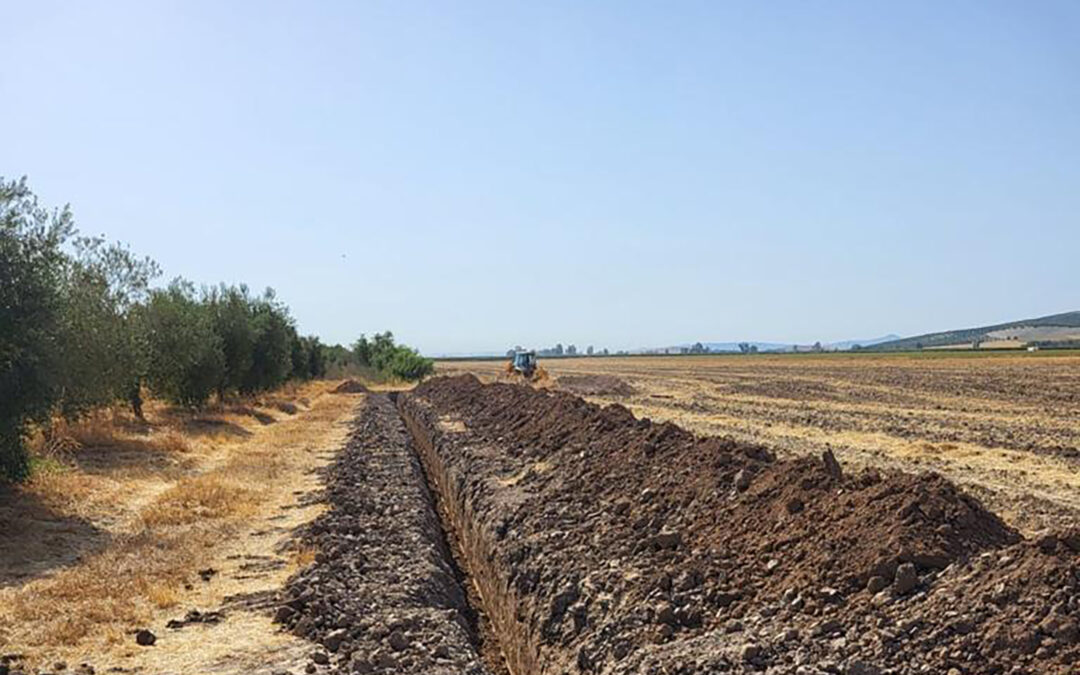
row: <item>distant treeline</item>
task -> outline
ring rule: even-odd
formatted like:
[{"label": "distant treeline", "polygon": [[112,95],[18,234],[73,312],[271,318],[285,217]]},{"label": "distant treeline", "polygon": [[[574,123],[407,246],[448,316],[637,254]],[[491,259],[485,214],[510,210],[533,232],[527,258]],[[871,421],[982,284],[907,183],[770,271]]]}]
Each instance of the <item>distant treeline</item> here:
[{"label": "distant treeline", "polygon": [[[254,296],[244,285],[196,288],[192,283],[177,278],[164,288],[151,288],[150,282],[161,274],[158,265],[149,258],[135,256],[125,247],[78,234],[70,208],[48,210],[40,205],[24,180],[7,181],[0,176],[0,478],[19,480],[29,472],[25,441],[34,424],[45,424],[56,415],[74,420],[95,409],[125,400],[141,418],[144,390],[178,405],[201,407],[215,394],[220,400],[234,394],[249,395],[275,388],[290,379],[322,378],[342,347],[323,346],[317,337],[300,336],[287,306],[278,300],[271,289]],[[375,370],[406,379],[429,374],[432,363],[394,342],[387,332],[369,343],[352,357]]]},{"label": "distant treeline", "polygon": [[[579,351],[576,345],[572,344],[568,344],[565,348],[561,343],[557,343],[555,346],[536,350],[538,355],[546,357],[579,356],[608,356],[610,351],[606,348],[595,349],[592,345],[587,346],[584,350]],[[512,357],[515,352],[524,351],[524,348],[519,345],[512,348],[507,351],[507,356]]]}]

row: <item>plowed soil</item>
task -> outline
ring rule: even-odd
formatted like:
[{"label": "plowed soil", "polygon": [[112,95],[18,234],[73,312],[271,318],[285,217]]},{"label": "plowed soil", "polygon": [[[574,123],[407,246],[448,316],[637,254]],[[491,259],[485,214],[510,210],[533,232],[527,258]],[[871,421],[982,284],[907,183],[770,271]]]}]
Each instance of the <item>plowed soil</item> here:
[{"label": "plowed soil", "polygon": [[[638,416],[671,421],[698,434],[731,436],[742,442],[766,444],[781,456],[816,456],[829,449],[846,465],[913,472],[934,470],[972,493],[1009,523],[1029,535],[1067,523],[1080,526],[1080,355],[1045,351],[1033,354],[948,354],[878,355],[874,354],[746,355],[540,359],[553,378],[614,376],[634,389],[630,394],[577,392],[598,403],[620,402]],[[438,369],[445,373],[471,372],[489,380],[499,362],[441,362]]]},{"label": "plowed soil", "polygon": [[1078,644],[1080,535],[1066,531],[1029,541],[941,475],[846,470],[830,455],[778,460],[769,448],[728,438],[698,437],[671,424],[638,419],[620,405],[601,407],[569,395],[506,384],[483,385],[472,376],[435,379],[402,398],[400,406],[416,437],[426,467],[459,515],[454,529],[469,540],[463,566],[487,590],[482,599],[516,673],[695,673],[699,672],[844,673],[1002,673],[1068,673],[1080,655]]}]

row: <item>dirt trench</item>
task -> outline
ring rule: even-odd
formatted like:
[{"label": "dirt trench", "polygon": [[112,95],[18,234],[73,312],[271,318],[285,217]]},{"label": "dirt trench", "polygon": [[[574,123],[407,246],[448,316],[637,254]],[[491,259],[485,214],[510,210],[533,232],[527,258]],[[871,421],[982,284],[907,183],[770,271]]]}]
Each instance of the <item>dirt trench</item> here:
[{"label": "dirt trench", "polygon": [[389,396],[369,393],[343,452],[327,472],[327,496],[330,509],[310,524],[302,535],[304,545],[316,548],[315,563],[289,581],[275,619],[297,634],[323,646],[311,655],[313,670],[347,673],[400,673],[498,675],[504,673],[501,652],[469,598],[469,581],[458,566],[437,514],[437,503],[430,490],[408,434]]},{"label": "dirt trench", "polygon": [[499,651],[505,671],[511,675],[529,675],[540,672],[536,659],[538,651],[534,642],[518,620],[518,598],[505,587],[503,570],[498,567],[493,542],[480,526],[481,521],[472,510],[470,501],[461,489],[465,484],[449,473],[447,465],[436,450],[430,432],[410,414],[408,405],[399,404],[399,409],[410,432],[431,489],[438,497],[444,530],[448,532],[461,567],[466,573],[468,581],[475,590],[476,605],[483,614],[491,639],[488,644]]},{"label": "dirt trench", "polygon": [[320,550],[316,565],[295,580],[279,616],[294,630],[327,646],[326,662],[340,672],[509,673],[513,675],[755,673],[817,675],[1071,673],[1080,653],[1080,532],[1065,531],[1026,541],[973,498],[938,475],[865,472],[849,475],[832,457],[780,461],[766,448],[721,438],[698,438],[674,425],[636,418],[619,405],[601,407],[567,394],[505,384],[483,385],[471,376],[435,379],[394,400],[371,394],[347,449],[331,472],[328,492],[332,510],[314,524],[308,539]]}]

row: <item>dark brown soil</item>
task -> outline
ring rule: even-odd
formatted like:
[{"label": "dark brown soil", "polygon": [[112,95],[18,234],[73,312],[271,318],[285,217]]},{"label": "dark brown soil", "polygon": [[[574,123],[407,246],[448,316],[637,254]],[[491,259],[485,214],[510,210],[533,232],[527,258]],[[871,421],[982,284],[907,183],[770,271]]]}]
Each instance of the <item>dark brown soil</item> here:
[{"label": "dark brown soil", "polygon": [[471,376],[432,379],[401,399],[400,408],[431,450],[444,487],[474,522],[472,550],[489,552],[466,562],[500,578],[491,583],[504,597],[484,597],[487,604],[509,603],[517,612],[496,627],[531,649],[514,672],[693,673],[704,672],[839,673],[1068,673],[1079,657],[1080,537],[1064,534],[1034,543],[1026,541],[976,501],[936,474],[864,473],[849,475],[830,458],[777,461],[768,449],[720,438],[698,438],[671,424],[637,420],[619,404],[602,408],[567,394],[505,384],[483,385]]},{"label": "dark brown soil", "polygon": [[333,390],[333,393],[366,393],[370,390],[363,384],[355,379],[348,379],[344,381]]}]

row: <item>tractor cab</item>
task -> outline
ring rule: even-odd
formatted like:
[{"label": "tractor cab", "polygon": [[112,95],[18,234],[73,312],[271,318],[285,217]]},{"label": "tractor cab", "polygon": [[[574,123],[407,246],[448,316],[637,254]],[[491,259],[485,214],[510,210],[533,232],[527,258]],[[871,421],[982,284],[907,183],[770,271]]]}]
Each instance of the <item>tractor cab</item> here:
[{"label": "tractor cab", "polygon": [[536,368],[536,355],[535,351],[519,351],[514,354],[512,365],[514,370],[520,373],[526,377],[531,377]]}]

